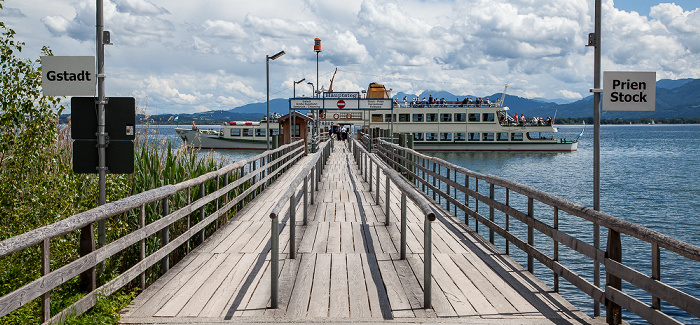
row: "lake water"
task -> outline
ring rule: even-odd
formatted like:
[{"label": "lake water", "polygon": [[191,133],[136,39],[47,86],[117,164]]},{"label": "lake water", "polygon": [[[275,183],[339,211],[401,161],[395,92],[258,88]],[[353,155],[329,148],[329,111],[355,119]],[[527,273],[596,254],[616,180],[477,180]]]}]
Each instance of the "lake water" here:
[{"label": "lake water", "polygon": [[[603,125],[601,131],[601,212],[647,227],[694,245],[700,245],[700,149],[700,125],[625,125],[613,126]],[[580,140],[577,152],[565,153],[481,152],[447,153],[434,152],[430,154],[479,173],[501,176],[552,194],[587,207],[593,207],[593,127],[589,125]],[[662,280],[696,297],[700,297],[700,262],[690,261],[662,249],[661,276]],[[644,274],[651,274],[650,245],[638,240],[630,240],[623,235],[623,261]],[[588,259],[560,248],[560,259],[564,265],[593,282],[592,263]],[[592,226],[589,222],[560,215],[560,229],[592,244]],[[593,315],[592,300],[561,278],[560,293],[588,315]],[[224,150],[216,150],[214,155],[230,160],[240,160],[258,153]],[[698,319],[688,315],[664,303],[661,308],[684,323],[700,323]],[[580,133],[584,126],[561,126],[557,137],[571,139]],[[553,286],[551,271],[536,263],[535,274],[547,284]],[[535,245],[547,253],[551,253],[551,240],[537,235]],[[173,126],[159,126],[160,134],[180,143]],[[526,266],[526,257],[511,245],[511,254],[516,261]],[[627,311],[623,317],[631,323],[646,323]],[[623,292],[638,292],[623,282]],[[639,299],[647,303],[651,301],[651,296],[645,293]],[[524,238],[525,227],[520,229],[514,226],[514,231]],[[601,231],[601,243],[604,248],[606,241],[606,231]],[[524,203],[515,201],[511,204],[522,211]],[[488,233],[483,226],[478,230],[487,239]],[[504,242],[496,240],[497,246],[503,250]],[[605,284],[603,271],[600,283]]]}]

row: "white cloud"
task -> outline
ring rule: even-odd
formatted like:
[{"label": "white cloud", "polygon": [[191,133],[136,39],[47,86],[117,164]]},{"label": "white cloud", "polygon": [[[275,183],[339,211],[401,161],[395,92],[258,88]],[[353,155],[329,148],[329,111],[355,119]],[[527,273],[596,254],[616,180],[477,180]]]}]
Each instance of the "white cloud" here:
[{"label": "white cloud", "polygon": [[569,99],[581,99],[584,97],[579,93],[568,90],[561,90],[557,92],[562,98]]},{"label": "white cloud", "polygon": [[[157,0],[107,0],[105,4],[105,29],[111,31],[114,45],[106,48],[107,89],[110,95],[149,97],[149,107],[163,111],[183,112],[207,109],[224,109],[265,99],[265,56],[284,50],[286,55],[270,63],[271,98],[292,96],[292,81],[305,77],[316,85],[316,53],[312,50],[314,37],[322,38],[323,51],[319,55],[319,84],[327,88],[334,69],[339,68],[333,89],[354,91],[366,87],[369,82],[381,82],[396,92],[417,93],[427,89],[448,91],[461,95],[484,96],[501,92],[506,82],[510,85],[508,94],[549,98],[584,98],[592,86],[593,49],[585,46],[587,34],[593,31],[592,4],[587,0],[465,0],[455,1],[393,0],[308,0],[293,2],[279,0],[238,2],[211,0],[192,2]],[[603,69],[656,71],[659,78],[700,78],[700,9],[684,10],[675,4],[663,3],[652,7],[648,16],[616,9],[612,0],[604,0]],[[8,24],[18,32],[18,40],[26,32],[30,40],[28,53],[36,57],[42,45],[49,45],[57,55],[90,55],[94,53],[95,5],[93,0],[5,0],[3,6],[18,10],[1,12]],[[310,94],[310,87],[305,84],[297,86],[297,94]]]}]

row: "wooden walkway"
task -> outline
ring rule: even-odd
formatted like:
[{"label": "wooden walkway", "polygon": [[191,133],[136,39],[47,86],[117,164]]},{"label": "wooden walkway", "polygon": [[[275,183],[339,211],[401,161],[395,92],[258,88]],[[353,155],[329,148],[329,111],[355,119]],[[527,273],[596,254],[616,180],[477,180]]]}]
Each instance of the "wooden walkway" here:
[{"label": "wooden walkway", "polygon": [[[280,309],[269,309],[270,287],[270,224],[269,213],[305,158],[251,203],[230,222],[142,293],[122,313],[122,323],[174,324],[295,322],[334,323],[355,322],[521,324],[585,324],[594,322],[503,254],[454,218],[438,218],[433,224],[433,309],[422,309],[423,295],[423,221],[416,206],[408,201],[408,241],[407,260],[399,260],[399,211],[400,193],[393,185],[391,225],[384,226],[383,200],[378,206],[344,144],[337,142],[322,178],[315,204],[309,206],[308,226],[303,226],[297,221],[297,259],[287,259],[289,234],[288,211],[283,211],[280,242]],[[382,181],[381,198],[385,195]]]}]

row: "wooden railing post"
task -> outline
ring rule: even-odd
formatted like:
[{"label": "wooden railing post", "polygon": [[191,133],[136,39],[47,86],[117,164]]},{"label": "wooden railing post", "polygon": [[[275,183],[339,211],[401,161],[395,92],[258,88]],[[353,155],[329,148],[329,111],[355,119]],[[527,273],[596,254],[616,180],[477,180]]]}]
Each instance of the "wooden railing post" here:
[{"label": "wooden railing post", "polygon": [[[199,220],[198,222],[202,222],[205,218],[205,206],[201,206],[199,210],[200,215]],[[207,182],[203,182],[200,186],[200,192],[199,196],[201,200],[205,195],[205,183]],[[200,244],[204,242],[205,240],[205,229],[203,228],[200,232],[199,236],[200,238]]]},{"label": "wooden railing post", "polygon": [[[434,188],[432,192],[433,200],[436,201],[437,201],[436,194],[436,179],[437,163],[435,162],[433,162],[433,167],[432,171],[433,173],[432,178],[432,182],[433,188]],[[439,200],[438,203],[439,205]]]},{"label": "wooden railing post", "polygon": [[425,216],[424,221],[424,308],[428,309],[432,307],[431,299],[432,283],[432,228],[431,222],[427,216]]},{"label": "wooden railing post", "polygon": [[270,271],[271,279],[271,309],[277,309],[278,307],[279,275],[279,230],[278,219],[276,215],[271,215],[271,273]]},{"label": "wooden railing post", "polygon": [[[139,219],[139,224],[141,229],[145,227],[145,204],[142,204],[140,208]],[[146,242],[144,238],[140,242],[140,261],[144,260],[146,256]],[[146,286],[146,275],[144,271],[140,275],[140,285],[142,290],[144,290]]]},{"label": "wooden railing post", "polygon": [[[653,242],[652,245],[651,259],[652,273],[652,279],[659,281],[661,272],[660,267],[660,249],[657,243]],[[661,309],[661,303],[660,298],[656,296],[652,296],[652,308],[659,310]]]},{"label": "wooden railing post", "polygon": [[[620,233],[609,228],[606,253],[608,258],[614,261],[621,262],[622,253]],[[616,325],[621,324],[622,320],[621,321],[622,313],[621,306],[606,298],[606,320],[607,324],[612,324]],[[622,282],[620,278],[606,270],[606,287],[610,287],[618,290],[622,290]]]},{"label": "wooden railing post", "polygon": [[386,177],[385,194],[386,192],[385,199],[385,205],[386,209],[384,210],[386,211],[385,216],[385,226],[389,226],[390,222],[390,217],[391,213],[390,208],[390,179],[388,174],[387,173]]},{"label": "wooden railing post", "polygon": [[379,199],[380,183],[380,177],[379,172],[380,168],[378,163],[377,162],[376,171],[376,184],[375,201],[378,206],[380,203]]},{"label": "wooden railing post", "polygon": [[405,192],[401,191],[401,218],[400,251],[400,259],[405,261],[406,257],[407,235],[406,233],[407,227],[407,198]]},{"label": "wooden railing post", "polygon": [[307,225],[308,215],[308,181],[309,175],[307,174],[304,179],[303,190],[303,225],[305,226]]},{"label": "wooden railing post", "polygon": [[[556,207],[554,207],[553,218],[553,228],[558,231],[559,228],[559,209]],[[559,260],[559,242],[553,239],[553,260],[557,263]],[[553,271],[553,277],[554,291],[559,293],[559,277],[557,273]]]},{"label": "wooden railing post", "polygon": [[[510,232],[510,227],[509,216],[506,212],[505,219],[505,230],[508,232]],[[506,255],[509,255],[509,247],[510,242],[506,237],[505,242],[506,240],[506,246],[505,251]],[[509,192],[510,192],[508,188],[506,188],[506,200],[505,205],[508,206],[509,206]]]},{"label": "wooden railing post", "polygon": [[289,202],[290,200],[290,209],[289,214],[290,212],[289,226],[290,238],[289,249],[290,259],[295,259],[295,251],[296,221],[296,205],[294,192],[290,197]]},{"label": "wooden railing post", "polygon": [[369,191],[371,194],[372,190],[372,184],[373,174],[372,161],[370,158],[368,164],[370,165],[368,166],[369,172]]},{"label": "wooden railing post", "polygon": [[[466,173],[465,176],[465,189],[466,189],[464,193],[465,197],[465,205],[468,209],[470,205],[470,196],[468,192],[467,192],[469,189],[469,177]],[[465,223],[468,228],[469,225],[469,219],[467,214],[465,210]]]},{"label": "wooden railing post", "polygon": [[[41,275],[44,276],[50,273],[50,238],[46,238],[42,241],[41,248]],[[41,296],[41,316],[42,322],[48,321],[51,317],[50,290]]]},{"label": "wooden railing post", "polygon": [[[489,218],[491,222],[495,222],[495,210],[493,206],[494,205],[490,205]],[[495,185],[491,183],[490,185],[490,189],[489,198],[492,200],[496,199],[495,198]],[[489,240],[491,244],[494,244],[494,232],[493,228],[489,227]]]},{"label": "wooden railing post", "polygon": [[[446,181],[446,192],[447,196],[450,196],[451,188],[451,186]],[[451,174],[449,167],[447,168],[446,169],[446,176],[447,180],[450,180]],[[449,213],[450,209],[450,202],[447,198],[446,200],[446,209]]]},{"label": "wooden railing post", "polygon": [[[534,248],[534,230],[532,226],[528,224],[527,231],[527,241],[530,246]],[[528,197],[528,217],[534,220],[535,219],[534,214],[534,200],[532,197]],[[534,258],[532,254],[528,252],[527,263],[527,267],[529,272],[534,274]]]},{"label": "wooden railing post", "polygon": [[[161,230],[161,237],[162,243],[161,247],[165,247],[169,242],[169,226],[167,226]],[[161,261],[161,273],[164,274],[169,270],[169,254],[166,254]],[[161,218],[163,218],[169,214],[169,208],[168,197],[165,197],[162,202],[162,209]]]},{"label": "wooden railing post", "polygon": [[[79,253],[81,257],[91,253],[95,250],[94,231],[93,226],[94,225],[90,224],[80,229],[80,242]],[[96,277],[95,268],[91,267],[80,275],[80,288],[81,292],[92,292],[96,287]]]}]

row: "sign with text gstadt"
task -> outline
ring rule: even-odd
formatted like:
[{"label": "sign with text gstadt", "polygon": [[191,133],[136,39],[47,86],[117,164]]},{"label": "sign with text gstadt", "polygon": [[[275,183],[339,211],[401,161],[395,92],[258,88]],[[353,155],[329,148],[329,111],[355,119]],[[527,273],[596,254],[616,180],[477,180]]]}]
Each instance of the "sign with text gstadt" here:
[{"label": "sign with text gstadt", "polygon": [[41,56],[42,72],[42,82],[43,94],[46,96],[95,96],[97,77],[95,73],[95,58],[92,56]]},{"label": "sign with text gstadt", "polygon": [[321,99],[290,99],[290,101],[291,109],[298,110],[314,109],[318,109],[322,108],[323,100]]},{"label": "sign with text gstadt", "polygon": [[656,72],[630,72],[606,71],[604,73],[602,110],[611,111],[655,111],[656,89]]}]

